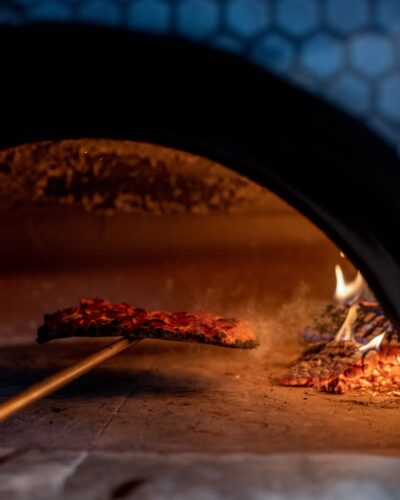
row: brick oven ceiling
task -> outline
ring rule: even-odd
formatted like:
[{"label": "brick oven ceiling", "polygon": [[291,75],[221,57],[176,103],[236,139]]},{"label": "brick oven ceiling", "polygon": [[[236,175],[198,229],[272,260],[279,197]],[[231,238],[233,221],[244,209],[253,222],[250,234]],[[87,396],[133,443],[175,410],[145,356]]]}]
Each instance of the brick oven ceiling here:
[{"label": "brick oven ceiling", "polygon": [[106,29],[39,25],[22,28],[4,29],[0,34],[1,45],[8,48],[0,56],[3,77],[0,86],[3,98],[0,137],[0,148],[40,140],[91,137],[128,139],[170,146],[218,161],[270,188],[310,218],[336,242],[361,270],[395,322],[400,326],[400,241],[393,223],[400,213],[398,191],[400,172],[395,152],[359,123],[304,92],[294,88],[277,78],[234,57],[174,39],[159,38]]}]

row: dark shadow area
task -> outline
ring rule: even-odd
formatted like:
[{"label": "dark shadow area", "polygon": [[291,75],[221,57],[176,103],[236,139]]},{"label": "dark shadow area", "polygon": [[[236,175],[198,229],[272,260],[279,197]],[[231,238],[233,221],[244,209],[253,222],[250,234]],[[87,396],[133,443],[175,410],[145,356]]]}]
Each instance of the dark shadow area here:
[{"label": "dark shadow area", "polygon": [[125,498],[131,496],[135,492],[142,486],[148,483],[150,479],[140,478],[136,478],[134,479],[126,480],[113,489],[110,499],[114,499]]},{"label": "dark shadow area", "polygon": [[[128,393],[132,396],[153,394],[177,397],[196,394],[205,391],[210,385],[210,381],[187,374],[182,369],[178,373],[169,375],[156,368],[149,369],[141,367],[141,354],[148,356],[149,351],[161,359],[161,367],[163,354],[168,356],[171,349],[163,349],[158,345],[151,346],[151,341],[146,349],[142,349],[142,353],[130,353],[125,356],[121,367],[116,359],[107,366],[100,366],[49,396],[48,399],[60,401],[76,399],[95,400],[102,397],[123,395]],[[49,344],[42,346],[29,345],[21,346],[4,347],[0,348],[0,392],[2,399],[13,396],[31,385],[39,382],[94,352],[99,348],[97,343],[84,343],[70,344],[64,342],[61,349],[59,345]]]}]

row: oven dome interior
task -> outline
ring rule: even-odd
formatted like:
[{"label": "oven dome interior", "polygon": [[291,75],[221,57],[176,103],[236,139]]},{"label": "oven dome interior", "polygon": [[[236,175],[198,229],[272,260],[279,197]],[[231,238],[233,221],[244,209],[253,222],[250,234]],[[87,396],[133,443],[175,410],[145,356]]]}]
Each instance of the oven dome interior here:
[{"label": "oven dome interior", "polygon": [[[36,325],[42,313],[76,303],[84,296],[101,296],[117,302],[125,301],[143,307],[179,310],[208,309],[220,314],[265,317],[276,317],[281,309],[293,302],[303,322],[323,300],[331,299],[334,286],[334,266],[339,260],[350,275],[355,272],[348,259],[341,259],[338,248],[306,218],[273,193],[231,170],[205,158],[155,145],[125,141],[85,139],[28,144],[0,152],[2,203],[1,231],[5,236],[0,252],[3,273],[21,290],[11,295],[4,286],[2,300],[5,322],[9,328],[10,314],[18,323],[17,331],[27,331],[26,325]],[[283,337],[295,338],[297,331],[287,332]],[[26,312],[16,314],[17,307]]]}]

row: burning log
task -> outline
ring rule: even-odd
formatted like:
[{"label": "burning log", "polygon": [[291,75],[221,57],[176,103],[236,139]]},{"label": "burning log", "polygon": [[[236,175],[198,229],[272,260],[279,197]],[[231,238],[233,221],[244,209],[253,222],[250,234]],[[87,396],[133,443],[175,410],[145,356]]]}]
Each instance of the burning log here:
[{"label": "burning log", "polygon": [[282,385],[305,386],[315,386],[320,388],[324,388],[333,380],[338,377],[354,364],[358,360],[356,344],[348,341],[330,342],[321,342],[311,347],[304,352],[301,357],[289,370],[281,381]]},{"label": "burning log", "polygon": [[[381,333],[386,332],[385,339],[395,344],[400,343],[400,334],[396,330],[391,322],[385,315],[382,308],[378,302],[374,301],[360,301],[358,305],[357,317],[353,325],[353,333],[355,341],[361,344],[367,343]],[[342,305],[328,304],[322,314],[316,318],[311,325],[302,332],[302,338],[308,343],[312,343],[333,340],[347,317],[350,307],[346,305]]]},{"label": "burning log", "polygon": [[223,318],[207,313],[167,312],[161,311],[148,311],[125,304],[113,304],[106,300],[89,298],[81,300],[79,306],[67,308],[45,316],[45,323],[39,328],[37,340],[40,343],[55,339],[78,336],[98,337],[119,336],[126,336],[136,339],[150,338],[157,339],[193,342],[246,349],[255,347],[259,344],[257,338],[248,321]]},{"label": "burning log", "polygon": [[371,392],[388,392],[400,389],[400,334],[386,317],[379,303],[375,300],[362,300],[362,296],[367,292],[367,286],[360,273],[352,283],[346,284],[340,266],[335,267],[337,283],[334,299],[342,305],[329,304],[322,315],[314,320],[313,324],[303,332],[302,337],[309,343],[317,343],[308,348],[280,381],[283,385],[304,386],[313,386],[331,393],[342,394],[350,390],[367,390]]},{"label": "burning log", "polygon": [[380,347],[379,351],[374,346],[361,348],[355,343],[350,341],[330,341],[316,344],[305,351],[297,362],[290,368],[281,381],[282,385],[295,386],[312,386],[330,393],[343,394],[351,390],[365,390],[371,392],[387,392],[400,390],[400,345],[391,345],[387,343]]}]

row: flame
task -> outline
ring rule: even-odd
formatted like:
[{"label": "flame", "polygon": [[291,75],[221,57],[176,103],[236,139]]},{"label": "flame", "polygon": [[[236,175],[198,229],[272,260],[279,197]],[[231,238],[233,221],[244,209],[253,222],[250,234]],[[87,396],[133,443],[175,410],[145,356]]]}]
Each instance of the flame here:
[{"label": "flame", "polygon": [[335,291],[334,296],[335,301],[340,304],[352,304],[362,297],[363,293],[367,290],[367,285],[363,277],[359,271],[357,273],[357,277],[351,282],[347,284],[344,278],[343,272],[339,264],[335,266],[336,283],[336,287]]},{"label": "flame", "polygon": [[357,318],[358,309],[358,305],[354,304],[349,308],[346,318],[343,323],[341,327],[338,331],[335,337],[335,341],[351,341],[355,342],[353,334],[353,326]]},{"label": "flame", "polygon": [[369,342],[365,345],[359,348],[359,352],[365,353],[371,350],[379,350],[380,345],[384,337],[386,332],[383,332],[383,333],[376,336]]}]

